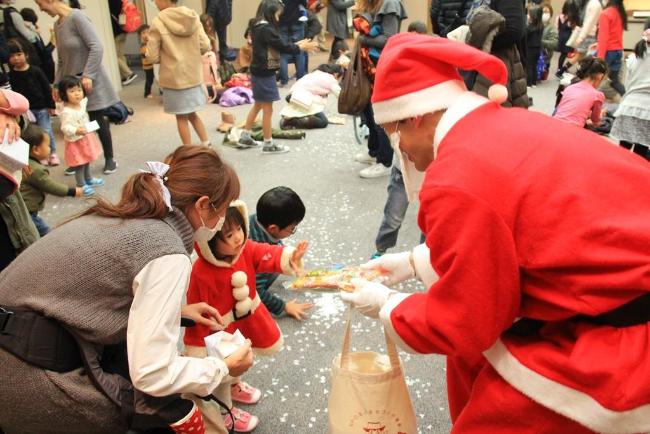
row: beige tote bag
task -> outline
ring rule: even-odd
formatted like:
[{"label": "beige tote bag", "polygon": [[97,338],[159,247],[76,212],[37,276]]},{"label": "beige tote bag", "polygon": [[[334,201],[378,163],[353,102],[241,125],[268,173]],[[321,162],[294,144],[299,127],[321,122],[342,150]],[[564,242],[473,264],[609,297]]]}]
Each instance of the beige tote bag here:
[{"label": "beige tote bag", "polygon": [[332,367],[331,392],[328,406],[329,426],[330,434],[417,434],[416,417],[402,371],[400,360],[395,345],[384,331],[388,355],[379,354],[375,352],[350,352],[350,341],[352,312],[350,310],[345,331],[342,353],[334,358]]}]

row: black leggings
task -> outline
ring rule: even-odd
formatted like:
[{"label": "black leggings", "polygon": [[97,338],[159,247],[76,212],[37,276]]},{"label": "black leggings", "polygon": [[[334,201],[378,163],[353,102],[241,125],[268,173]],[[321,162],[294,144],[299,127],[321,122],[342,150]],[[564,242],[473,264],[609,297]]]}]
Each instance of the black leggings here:
[{"label": "black leggings", "polygon": [[392,167],[393,150],[389,138],[384,130],[375,122],[372,105],[370,101],[362,113],[362,119],[369,130],[368,144],[369,154],[372,157],[376,158],[377,162],[382,164],[387,167]]},{"label": "black leggings", "polygon": [[567,53],[561,52],[558,59],[558,69],[560,69],[563,67],[567,57]]},{"label": "black leggings", "polygon": [[631,150],[636,154],[644,158],[645,159],[650,161],[650,155],[648,146],[636,143],[629,142],[627,141],[621,140],[619,145],[626,149]]},{"label": "black leggings", "polygon": [[344,40],[341,38],[339,38],[335,36],[332,42],[331,50],[330,54],[330,58],[333,59],[337,58],[338,54],[339,53],[335,53],[335,48],[338,42]]},{"label": "black leggings", "polygon": [[113,160],[113,149],[112,138],[110,130],[110,123],[107,118],[104,114],[104,109],[99,110],[88,111],[90,121],[97,121],[100,127],[97,133],[101,142],[105,159],[107,162]]}]

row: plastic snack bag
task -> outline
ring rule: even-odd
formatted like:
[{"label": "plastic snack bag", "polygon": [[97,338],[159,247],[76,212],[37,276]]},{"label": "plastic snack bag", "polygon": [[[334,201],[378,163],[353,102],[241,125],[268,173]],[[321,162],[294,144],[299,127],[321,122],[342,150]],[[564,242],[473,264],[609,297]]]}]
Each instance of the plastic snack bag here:
[{"label": "plastic snack bag", "polygon": [[329,290],[334,291],[343,290],[351,292],[355,289],[351,279],[360,278],[370,281],[382,281],[387,272],[386,270],[380,268],[372,269],[366,269],[356,266],[339,267],[341,266],[324,269],[315,269],[308,272],[294,280],[287,288],[297,290]]}]

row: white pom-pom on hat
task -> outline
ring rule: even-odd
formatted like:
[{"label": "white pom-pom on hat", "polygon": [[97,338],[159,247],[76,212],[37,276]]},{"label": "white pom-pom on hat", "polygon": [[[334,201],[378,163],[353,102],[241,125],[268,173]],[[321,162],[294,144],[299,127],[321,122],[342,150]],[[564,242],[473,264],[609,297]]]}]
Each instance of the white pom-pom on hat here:
[{"label": "white pom-pom on hat", "polygon": [[498,84],[494,84],[489,87],[488,92],[488,98],[492,101],[498,103],[496,104],[501,104],[507,100],[508,96],[508,91],[505,85]]},{"label": "white pom-pom on hat", "polygon": [[247,284],[247,276],[245,272],[241,271],[236,271],[238,272],[233,273],[231,279],[231,283],[233,287],[241,287]]}]

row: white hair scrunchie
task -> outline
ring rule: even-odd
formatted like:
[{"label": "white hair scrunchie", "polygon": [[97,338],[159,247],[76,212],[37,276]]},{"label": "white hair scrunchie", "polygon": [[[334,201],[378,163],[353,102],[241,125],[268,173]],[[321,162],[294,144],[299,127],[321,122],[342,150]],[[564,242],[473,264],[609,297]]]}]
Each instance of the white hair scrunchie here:
[{"label": "white hair scrunchie", "polygon": [[169,189],[165,186],[164,182],[166,179],[165,175],[171,166],[164,163],[155,161],[149,161],[145,163],[148,170],[140,170],[144,173],[149,173],[155,176],[155,178],[159,183],[163,199],[169,210],[169,211],[173,211],[173,208],[171,204],[171,195]]}]

